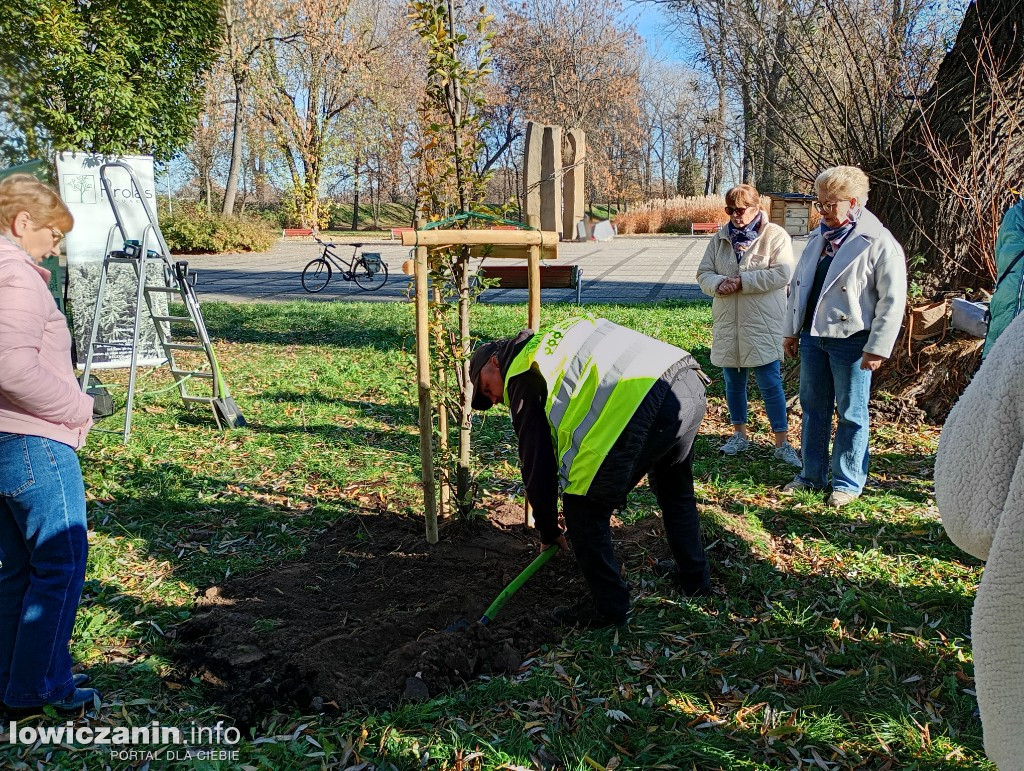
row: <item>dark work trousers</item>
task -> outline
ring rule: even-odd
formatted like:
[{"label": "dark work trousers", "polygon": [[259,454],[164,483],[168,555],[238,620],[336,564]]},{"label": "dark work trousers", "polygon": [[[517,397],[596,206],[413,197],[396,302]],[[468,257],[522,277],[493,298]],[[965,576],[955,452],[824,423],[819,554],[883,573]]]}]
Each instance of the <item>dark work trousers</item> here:
[{"label": "dark work trousers", "polygon": [[678,567],[683,588],[688,591],[709,585],[710,572],[700,533],[692,470],[694,441],[706,410],[705,389],[695,370],[683,368],[667,373],[652,389],[602,464],[586,495],[563,495],[563,510],[568,536],[599,613],[618,622],[624,621],[629,609],[629,587],[621,578],[611,539],[610,518],[614,511],[625,506],[628,494],[647,474],[663,515],[667,540]]}]

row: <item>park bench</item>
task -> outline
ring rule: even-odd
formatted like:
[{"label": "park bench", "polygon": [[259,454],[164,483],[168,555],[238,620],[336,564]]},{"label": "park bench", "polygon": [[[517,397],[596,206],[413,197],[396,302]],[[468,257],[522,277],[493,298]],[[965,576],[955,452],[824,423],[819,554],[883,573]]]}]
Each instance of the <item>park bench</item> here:
[{"label": "park bench", "polygon": [[[581,304],[582,278],[581,268],[577,265],[541,265],[540,270],[540,289],[551,288],[576,289],[577,305]],[[500,283],[494,288],[507,289],[523,289],[528,288],[528,266],[488,266],[479,270],[476,276],[491,279],[498,279]]]},{"label": "park bench", "polygon": [[285,228],[282,232],[282,238],[287,237],[309,236],[313,235],[313,230],[310,228]]},{"label": "park bench", "polygon": [[696,223],[696,222],[691,224],[691,235],[699,233],[712,233],[716,232],[721,228],[721,223],[707,222]]}]

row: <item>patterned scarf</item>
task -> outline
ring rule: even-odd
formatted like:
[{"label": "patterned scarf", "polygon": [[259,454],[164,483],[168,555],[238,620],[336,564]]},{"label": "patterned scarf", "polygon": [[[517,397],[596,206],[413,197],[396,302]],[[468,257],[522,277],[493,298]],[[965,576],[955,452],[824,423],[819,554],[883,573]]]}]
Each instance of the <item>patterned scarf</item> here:
[{"label": "patterned scarf", "polygon": [[728,231],[732,246],[738,262],[741,260],[744,253],[760,235],[759,231],[763,218],[763,213],[759,212],[756,216],[749,224],[744,227],[736,227],[730,220]]},{"label": "patterned scarf", "polygon": [[829,229],[824,221],[821,222],[820,229],[825,242],[825,247],[823,256],[834,257],[851,232],[855,229],[860,212],[858,207],[857,209],[851,209],[848,216],[849,218],[846,222],[834,228]]}]

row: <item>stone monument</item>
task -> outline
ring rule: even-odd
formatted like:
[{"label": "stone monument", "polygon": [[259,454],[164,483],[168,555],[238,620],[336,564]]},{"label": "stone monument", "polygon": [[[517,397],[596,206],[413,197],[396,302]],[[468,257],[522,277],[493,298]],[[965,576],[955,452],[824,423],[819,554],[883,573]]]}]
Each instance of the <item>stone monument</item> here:
[{"label": "stone monument", "polygon": [[584,220],[584,167],[586,151],[585,132],[577,128],[567,132],[568,165],[564,172],[562,188],[563,217],[562,236],[564,240],[572,240],[578,238],[579,224]]},{"label": "stone monument", "polygon": [[523,204],[525,216],[523,222],[527,221],[530,216],[541,217],[541,191],[540,182],[542,177],[541,162],[544,125],[532,122],[527,123],[525,142],[525,151],[523,181],[524,181]]},{"label": "stone monument", "polygon": [[526,216],[539,216],[542,230],[559,232],[563,240],[574,240],[580,237],[579,223],[584,220],[584,183],[585,133],[577,128],[565,133],[568,155],[568,166],[563,169],[563,132],[561,127],[544,125],[530,121],[526,127],[523,185],[523,207]]}]

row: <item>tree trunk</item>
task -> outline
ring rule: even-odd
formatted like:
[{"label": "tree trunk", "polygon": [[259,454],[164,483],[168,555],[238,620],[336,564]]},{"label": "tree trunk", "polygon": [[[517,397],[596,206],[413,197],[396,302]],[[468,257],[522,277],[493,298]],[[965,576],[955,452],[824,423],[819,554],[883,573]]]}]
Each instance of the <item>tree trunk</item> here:
[{"label": "tree trunk", "polygon": [[994,280],[993,250],[999,222],[1010,200],[1009,188],[1024,179],[1024,134],[1021,117],[1024,106],[1024,28],[1018,0],[981,0],[969,6],[955,43],[940,65],[935,81],[891,145],[886,155],[873,163],[871,207],[901,243],[912,265],[920,274],[917,279],[932,291],[991,288]]},{"label": "tree trunk", "polygon": [[745,78],[741,84],[741,99],[743,131],[741,181],[746,184],[756,185],[757,181],[754,166],[754,158],[756,153],[757,133],[757,120],[749,83]]},{"label": "tree trunk", "polygon": [[786,157],[786,130],[782,123],[785,106],[782,102],[782,90],[785,73],[783,63],[787,58],[786,25],[780,24],[776,35],[775,46],[775,60],[771,68],[765,96],[768,105],[764,111],[764,137],[761,170],[758,181],[761,190],[784,191],[791,188],[791,183],[779,160]]},{"label": "tree trunk", "polygon": [[[913,280],[921,284],[927,295],[948,292],[968,293],[991,288],[994,282],[994,243],[1000,220],[1011,199],[1010,189],[1024,179],[1024,132],[1021,116],[1024,105],[1024,23],[1016,0],[981,0],[969,6],[953,47],[941,63],[932,87],[926,92],[884,156],[871,165],[873,191],[869,205],[904,247]],[[878,374],[875,385],[924,410],[933,420],[942,420],[972,376],[978,362],[977,346],[963,347],[957,337],[935,349],[926,342],[909,346],[902,335],[891,359]],[[936,398],[928,384],[929,378],[942,380],[944,398]],[[929,367],[922,364],[922,345],[928,349]]]},{"label": "tree trunk", "polygon": [[351,230],[355,232],[358,228],[359,220],[360,192],[360,159],[357,152],[354,162],[354,186],[353,207],[351,225]]},{"label": "tree trunk", "polygon": [[232,134],[232,147],[222,212],[225,216],[233,214],[238,186],[238,181],[242,163],[243,123],[243,114],[244,108],[243,99],[244,93],[243,82],[237,75],[234,79],[235,98]]},{"label": "tree trunk", "polygon": [[720,72],[718,79],[718,106],[716,130],[717,134],[714,140],[715,150],[713,157],[713,164],[709,167],[710,187],[706,194],[718,194],[721,190],[725,172],[726,141],[725,136],[725,129],[727,114],[726,89],[726,81],[724,72]]}]

